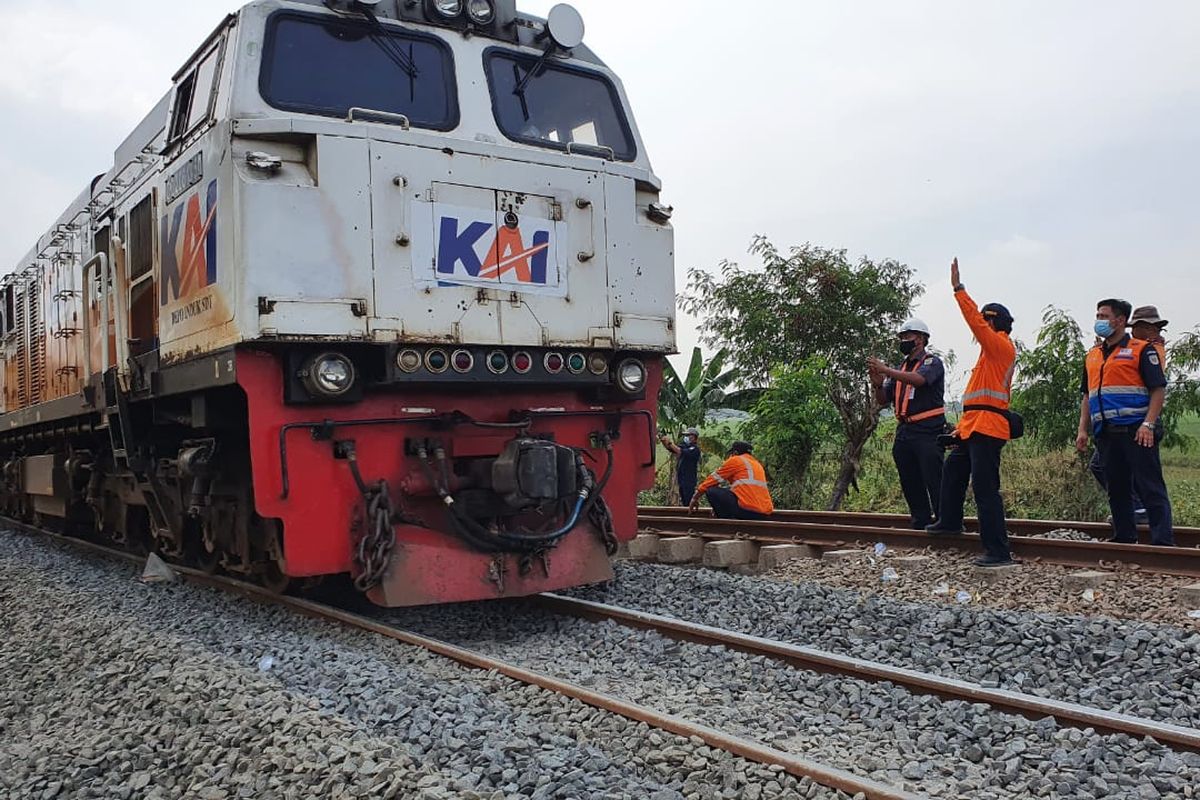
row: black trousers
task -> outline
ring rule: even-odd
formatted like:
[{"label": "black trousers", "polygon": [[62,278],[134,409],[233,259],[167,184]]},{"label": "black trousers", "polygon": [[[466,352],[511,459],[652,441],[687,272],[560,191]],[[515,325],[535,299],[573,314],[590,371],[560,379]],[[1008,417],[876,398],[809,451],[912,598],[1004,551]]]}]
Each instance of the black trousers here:
[{"label": "black trousers", "polygon": [[721,487],[714,487],[707,490],[705,494],[712,508],[715,517],[725,519],[756,520],[767,520],[768,516],[759,512],[748,510],[741,507],[736,495],[732,490]]},{"label": "black trousers", "polygon": [[1169,546],[1174,544],[1172,510],[1162,471],[1158,444],[1148,448],[1140,445],[1135,441],[1136,426],[1108,426],[1095,438],[1107,480],[1107,487],[1115,540],[1130,543],[1138,542],[1132,497],[1135,483],[1148,515],[1152,544]]},{"label": "black trousers", "polygon": [[691,501],[695,494],[697,483],[697,475],[694,470],[689,473],[677,473],[677,480],[680,491],[681,500],[683,505],[688,505]]},{"label": "black trousers", "polygon": [[892,451],[893,458],[897,468],[902,491],[909,509],[913,529],[922,530],[938,518],[943,467],[943,450],[937,443],[938,430],[926,431],[913,430],[909,425],[901,424],[896,436]]},{"label": "black trousers", "polygon": [[[1108,487],[1108,481],[1098,445],[1094,450],[1088,468],[1102,489],[1107,493]],[[1135,513],[1145,510],[1146,506],[1142,501],[1137,489],[1138,477],[1134,475],[1134,484],[1131,490],[1131,498]]]},{"label": "black trousers", "polygon": [[1008,559],[1010,555],[1003,502],[1000,492],[1000,462],[1005,440],[980,434],[973,434],[949,452],[944,464],[941,490],[939,527],[951,530],[961,529],[963,525],[963,510],[968,484],[972,487],[978,512],[981,543],[986,554],[997,558]]}]

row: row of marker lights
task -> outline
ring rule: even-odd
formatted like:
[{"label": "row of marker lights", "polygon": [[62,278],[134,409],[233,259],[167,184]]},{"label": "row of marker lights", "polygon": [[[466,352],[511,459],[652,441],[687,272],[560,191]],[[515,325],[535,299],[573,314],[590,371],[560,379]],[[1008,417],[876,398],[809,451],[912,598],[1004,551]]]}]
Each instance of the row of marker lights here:
[{"label": "row of marker lights", "polygon": [[[397,365],[404,373],[415,373],[423,364],[428,371],[434,374],[442,374],[450,367],[460,374],[470,373],[476,363],[473,354],[466,350],[458,350],[449,355],[442,349],[431,349],[423,357],[417,350],[407,349],[400,352],[397,357]],[[545,355],[542,365],[549,374],[560,374],[564,368],[572,374],[582,374],[586,369],[597,376],[609,371],[608,359],[602,353],[594,353],[589,358],[580,353],[573,353],[565,357],[560,353],[552,352]],[[533,367],[533,358],[528,352],[519,351],[510,358],[502,351],[497,350],[487,354],[486,365],[493,374],[505,374],[511,367],[517,374],[527,374]]]}]

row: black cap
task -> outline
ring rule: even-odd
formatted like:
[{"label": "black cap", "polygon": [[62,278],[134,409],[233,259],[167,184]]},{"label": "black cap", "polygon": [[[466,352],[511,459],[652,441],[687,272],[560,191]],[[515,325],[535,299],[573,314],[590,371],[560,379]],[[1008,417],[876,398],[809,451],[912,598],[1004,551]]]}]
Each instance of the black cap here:
[{"label": "black cap", "polygon": [[999,330],[1011,332],[1013,322],[1013,318],[1009,310],[1003,305],[999,303],[989,303],[981,309],[982,315],[987,319],[995,320],[995,327]]},{"label": "black cap", "polygon": [[748,442],[744,441],[736,441],[731,444],[730,452],[735,455],[740,455],[752,453],[753,449],[752,445]]}]

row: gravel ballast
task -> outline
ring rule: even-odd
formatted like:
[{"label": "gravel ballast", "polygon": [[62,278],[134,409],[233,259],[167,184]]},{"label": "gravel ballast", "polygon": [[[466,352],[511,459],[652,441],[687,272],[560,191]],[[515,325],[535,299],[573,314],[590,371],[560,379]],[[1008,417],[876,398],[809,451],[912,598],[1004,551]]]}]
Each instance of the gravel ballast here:
[{"label": "gravel ballast", "polygon": [[1200,632],[1172,626],[1098,618],[988,609],[969,604],[929,605],[823,586],[814,582],[789,583],[728,574],[720,571],[620,562],[613,584],[574,591],[577,596],[885,663],[1178,724],[1200,727]]},{"label": "gravel ballast", "polygon": [[101,560],[36,537],[2,533],[0,547],[0,795],[8,798],[367,798],[649,798],[659,800],[759,797],[840,798],[844,795],[709,748],[497,675],[464,669],[416,648],[223,593],[182,584],[143,585],[132,565]]},{"label": "gravel ballast", "polygon": [[[837,560],[797,559],[761,575],[765,578],[793,581],[813,581],[832,587],[852,589],[871,595],[938,605],[957,605],[959,590],[970,593],[970,603],[992,608],[1116,618],[1165,623],[1200,632],[1200,620],[1187,616],[1200,605],[1185,603],[1180,596],[1180,588],[1199,583],[1200,579],[1152,573],[1122,564],[1108,564],[1093,568],[1108,573],[1110,577],[1089,590],[1071,583],[1070,576],[1081,569],[1025,560],[1019,568],[994,581],[971,564],[977,554],[946,550],[932,551],[888,550],[879,558],[871,548],[860,550],[857,556]],[[884,575],[890,567],[895,573],[885,580]]]},{"label": "gravel ballast", "polygon": [[[539,613],[527,604],[507,603],[386,613],[388,621],[450,638],[457,643],[671,713],[695,719],[927,796],[961,798],[1068,798],[1147,797],[1192,798],[1200,778],[1200,754],[1175,752],[1151,741],[1059,726],[1051,717],[1038,721],[994,711],[985,705],[915,695],[895,685],[814,673],[760,657],[666,639],[657,633]],[[1156,793],[1141,795],[1143,785]]]}]

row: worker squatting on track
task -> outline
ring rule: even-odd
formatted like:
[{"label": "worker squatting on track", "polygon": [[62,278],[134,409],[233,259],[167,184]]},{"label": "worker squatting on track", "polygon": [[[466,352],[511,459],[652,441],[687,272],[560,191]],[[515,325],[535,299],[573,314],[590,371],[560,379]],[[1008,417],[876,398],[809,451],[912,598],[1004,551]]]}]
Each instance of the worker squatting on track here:
[{"label": "worker squatting on track", "polygon": [[735,441],[731,446],[728,456],[720,468],[701,483],[690,502],[689,511],[696,511],[702,497],[707,498],[717,518],[752,520],[766,520],[775,509],[769,491],[764,467],[752,454],[752,444],[742,441]]}]

